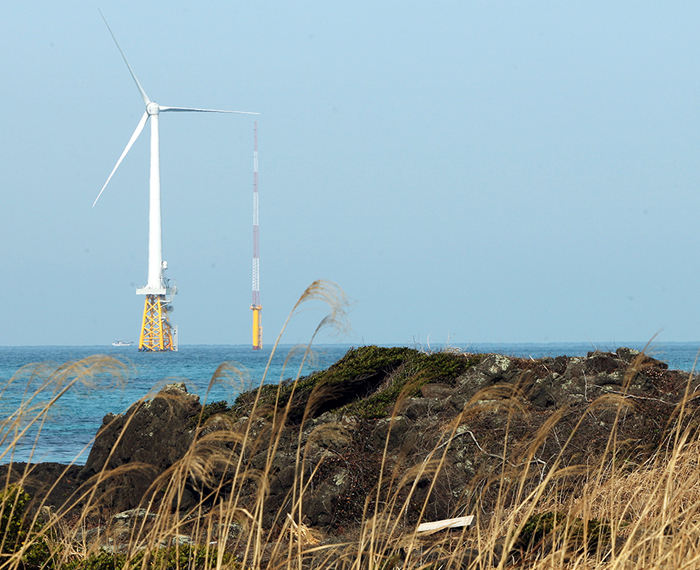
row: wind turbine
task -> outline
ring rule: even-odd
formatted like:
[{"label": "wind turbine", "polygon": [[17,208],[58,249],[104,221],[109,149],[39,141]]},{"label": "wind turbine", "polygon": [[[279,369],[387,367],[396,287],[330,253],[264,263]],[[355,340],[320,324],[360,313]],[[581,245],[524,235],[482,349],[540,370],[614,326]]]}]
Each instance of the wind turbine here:
[{"label": "wind turbine", "polygon": [[163,261],[162,248],[160,166],[159,143],[159,113],[171,112],[223,113],[256,115],[259,113],[237,111],[161,106],[147,96],[125,56],[104,16],[101,11],[99,11],[136,85],[146,107],[145,111],[125,148],[93,204],[94,207],[118,168],[150,119],[151,125],[149,196],[149,229],[148,278],[146,286],[135,291],[139,295],[145,295],[146,299],[139,342],[139,351],[162,351],[177,350],[177,328],[169,323],[168,315],[172,311],[171,300],[177,292],[177,287],[170,287],[164,272],[167,268],[167,262]]}]

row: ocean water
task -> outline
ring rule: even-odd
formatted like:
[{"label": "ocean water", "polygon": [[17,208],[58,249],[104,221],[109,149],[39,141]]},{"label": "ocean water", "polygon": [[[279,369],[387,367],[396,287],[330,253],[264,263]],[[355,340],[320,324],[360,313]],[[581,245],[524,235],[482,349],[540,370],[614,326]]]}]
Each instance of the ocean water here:
[{"label": "ocean water", "polygon": [[[23,461],[45,461],[84,464],[93,439],[106,413],[121,413],[137,400],[147,396],[160,386],[173,381],[184,381],[189,391],[198,394],[202,402],[225,401],[233,402],[240,391],[258,386],[264,377],[265,383],[276,383],[283,379],[296,377],[301,365],[301,375],[327,367],[342,357],[351,345],[338,344],[315,346],[313,357],[303,360],[303,353],[282,345],[273,356],[266,375],[265,370],[270,359],[270,348],[254,352],[250,346],[181,346],[179,352],[159,353],[139,353],[135,346],[122,348],[97,346],[71,347],[0,347],[0,463]],[[56,395],[56,383],[41,387],[64,363],[76,361],[98,354],[114,357],[125,365],[124,372],[116,377],[110,374],[98,375],[91,385],[75,384],[51,405],[47,414],[37,414],[39,410]],[[585,343],[509,344],[478,344],[455,347],[471,352],[495,352],[508,355],[537,358],[544,356],[579,356],[596,349],[615,350],[619,345],[644,350],[644,343],[621,343],[617,345]],[[700,343],[656,343],[646,350],[653,356],[668,363],[671,368],[689,371],[694,369]],[[210,386],[211,379],[222,363],[227,363],[226,374],[222,380]],[[16,440],[21,431],[25,432],[14,447],[8,448],[6,441]],[[18,421],[14,421],[22,406],[35,409],[22,414]],[[422,345],[415,348],[426,350],[438,350],[444,347]]]}]

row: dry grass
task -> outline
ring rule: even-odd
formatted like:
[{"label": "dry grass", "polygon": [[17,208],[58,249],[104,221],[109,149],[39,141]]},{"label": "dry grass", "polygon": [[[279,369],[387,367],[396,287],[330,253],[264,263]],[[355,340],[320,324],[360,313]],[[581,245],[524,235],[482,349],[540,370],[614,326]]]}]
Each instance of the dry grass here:
[{"label": "dry grass", "polygon": [[[378,484],[364,498],[362,523],[333,538],[305,524],[304,498],[322,464],[309,468],[307,458],[309,444],[341,426],[325,424],[303,444],[299,430],[288,512],[266,513],[276,450],[280,447],[292,399],[267,411],[265,429],[255,414],[235,422],[224,417],[203,426],[187,454],[155,479],[153,499],[130,518],[113,519],[103,506],[121,476],[145,467],[131,464],[100,472],[76,492],[59,512],[37,503],[24,516],[24,530],[12,529],[10,523],[22,510],[22,497],[9,495],[10,479],[4,479],[5,499],[0,508],[4,536],[0,549],[0,568],[82,568],[100,570],[119,568],[237,568],[370,570],[415,569],[503,568],[640,569],[700,568],[700,442],[683,400],[673,418],[682,429],[669,429],[667,444],[640,466],[618,460],[615,424],[612,428],[605,456],[585,466],[538,463],[537,453],[565,411],[551,416],[522,448],[504,448],[500,470],[478,481],[478,490],[490,490],[490,502],[482,504],[479,492],[455,502],[453,516],[476,514],[476,525],[466,530],[420,535],[404,515],[424,480],[432,490],[451,453],[453,440],[465,436],[465,420],[496,409],[506,415],[522,406],[515,389],[508,387],[477,394],[445,429],[442,441],[419,464],[403,469],[400,461],[388,462],[388,441],[379,460]],[[11,462],[13,445],[32,425],[40,424],[62,395],[77,383],[89,383],[100,374],[122,379],[126,372],[122,363],[103,357],[93,357],[60,367],[34,367],[21,370],[10,382],[39,381],[39,394],[27,394],[20,408],[0,425],[1,461]],[[341,291],[331,283],[315,282],[302,296],[290,316],[310,302],[321,301],[330,309],[313,336],[323,327],[344,327],[347,302]],[[549,533],[528,539],[528,522],[542,513],[557,513]],[[592,409],[613,407],[619,415],[629,411],[627,399],[612,394],[590,404]],[[181,508],[190,482],[197,480],[205,491],[199,502],[182,513]],[[226,365],[215,372],[212,383],[237,381],[241,372]],[[21,487],[33,474],[30,466],[23,469],[14,484]],[[592,540],[601,521],[609,525],[611,533]],[[408,389],[398,400],[391,421],[392,427]],[[426,493],[419,520],[424,519],[431,493]],[[251,458],[263,452],[266,462],[253,466]],[[309,356],[312,342],[302,350]],[[248,490],[257,490],[252,501]]]}]

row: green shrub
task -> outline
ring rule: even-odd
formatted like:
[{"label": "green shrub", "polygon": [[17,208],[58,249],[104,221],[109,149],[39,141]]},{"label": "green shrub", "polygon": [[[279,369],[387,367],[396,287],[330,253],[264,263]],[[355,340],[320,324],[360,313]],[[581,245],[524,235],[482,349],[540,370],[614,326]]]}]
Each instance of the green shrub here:
[{"label": "green shrub", "polygon": [[23,489],[15,485],[12,485],[0,492],[0,534],[1,538],[0,551],[3,558],[16,553],[25,546],[25,551],[22,556],[22,566],[26,569],[40,568],[50,566],[50,552],[45,536],[40,533],[41,525],[37,524],[31,526],[25,515],[27,506],[31,498]]},{"label": "green shrub", "polygon": [[[130,567],[152,570],[203,570],[216,567],[218,555],[217,549],[210,549],[200,546],[179,545],[152,551],[141,551],[129,559],[126,554],[101,552],[80,560],[75,560],[63,565],[61,570],[122,570],[128,561]],[[229,553],[223,553],[222,565],[231,568],[238,568],[234,557]]]},{"label": "green shrub", "polygon": [[516,546],[524,551],[544,546],[548,548],[559,543],[565,543],[569,548],[578,549],[584,547],[588,550],[594,551],[600,547],[608,544],[611,537],[611,527],[609,523],[598,519],[589,519],[585,521],[579,518],[569,518],[563,513],[551,511],[532,515],[526,520],[521,529]]},{"label": "green shrub", "polygon": [[32,498],[20,488],[13,485],[0,492],[0,535],[2,539],[0,550],[3,554],[14,553],[24,540],[27,534],[27,530],[24,523],[24,516],[27,504]]}]

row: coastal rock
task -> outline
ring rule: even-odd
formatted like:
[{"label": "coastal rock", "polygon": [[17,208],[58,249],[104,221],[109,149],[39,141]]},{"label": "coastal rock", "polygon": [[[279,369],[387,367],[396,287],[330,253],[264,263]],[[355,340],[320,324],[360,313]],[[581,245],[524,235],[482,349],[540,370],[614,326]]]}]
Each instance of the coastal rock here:
[{"label": "coastal rock", "polygon": [[382,450],[386,447],[387,451],[391,453],[402,447],[408,436],[415,422],[403,416],[398,416],[392,419],[383,419],[378,421],[371,435],[371,444],[378,450]]},{"label": "coastal rock", "polygon": [[[664,430],[687,382],[698,383],[686,373],[666,370],[665,364],[623,347],[614,352],[593,351],[584,357],[529,358],[451,353],[426,354],[410,349],[356,348],[332,368],[301,379],[294,391],[289,383],[241,394],[234,405],[201,408],[198,398],[188,393],[183,383],[166,386],[151,400],[135,404],[123,415],[106,415],[87,462],[80,472],[68,471],[77,485],[105,474],[96,502],[111,513],[137,508],[168,480],[190,449],[203,469],[183,471],[180,508],[185,509],[203,500],[205,508],[230,495],[233,484],[240,509],[254,509],[261,490],[265,493],[262,520],[265,527],[280,523],[300,496],[305,524],[335,532],[353,527],[375,500],[385,501],[395,492],[407,526],[413,524],[421,512],[431,520],[446,518],[506,469],[516,472],[527,467],[536,483],[552,465],[592,464],[605,453],[613,422],[617,422],[615,433],[638,462],[652,452],[665,437]],[[527,466],[524,462],[533,437],[545,424],[550,431]],[[59,468],[45,468],[46,486],[59,475]],[[631,405],[618,415],[614,406],[624,398]],[[591,414],[591,405],[601,396],[613,393],[617,397],[599,400]],[[200,411],[205,422],[195,429]],[[688,410],[697,405],[698,399],[688,401]]]},{"label": "coastal rock", "polygon": [[452,395],[456,391],[453,387],[446,384],[436,383],[430,383],[421,387],[421,394],[423,398],[438,399],[445,399]]},{"label": "coastal rock", "polygon": [[485,373],[493,382],[502,381],[509,381],[510,375],[516,367],[512,359],[500,354],[489,354],[477,365],[477,369]]},{"label": "coastal rock", "polygon": [[81,474],[82,466],[67,465],[51,462],[31,464],[21,462],[10,465],[6,464],[0,465],[0,479],[5,482],[18,484],[34,499],[32,507],[40,507],[43,500],[45,506],[56,509],[65,505],[70,506],[81,505],[78,491],[84,482]]},{"label": "coastal rock", "polygon": [[[104,419],[81,475],[84,480],[102,473],[109,477],[111,507],[123,511],[138,507],[147,495],[152,484],[158,476],[184,456],[194,441],[195,431],[188,428],[188,420],[200,412],[199,396],[189,394],[184,383],[180,382],[164,386],[152,400],[140,401],[131,406],[124,415],[107,414]],[[115,485],[119,492],[114,492]]]},{"label": "coastal rock", "polygon": [[427,398],[423,397],[419,398],[407,398],[399,411],[400,414],[414,421],[420,419],[424,419],[430,417],[435,418],[446,411],[453,405],[451,398],[440,399],[436,398]]}]

